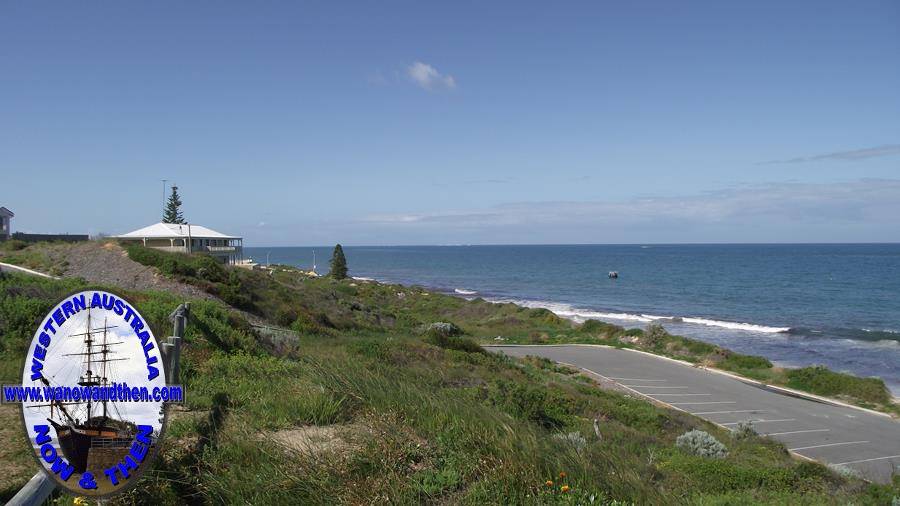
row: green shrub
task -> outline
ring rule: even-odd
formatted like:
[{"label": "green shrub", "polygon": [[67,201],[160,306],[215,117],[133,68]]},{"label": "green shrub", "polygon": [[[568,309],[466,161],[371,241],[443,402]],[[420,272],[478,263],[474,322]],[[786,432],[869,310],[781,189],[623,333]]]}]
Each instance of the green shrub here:
[{"label": "green shrub", "polygon": [[287,305],[279,305],[275,311],[274,317],[275,323],[281,326],[286,327],[292,326],[298,318],[298,313],[294,309]]},{"label": "green shrub", "polygon": [[348,349],[353,352],[357,353],[368,358],[382,360],[386,359],[390,355],[391,346],[382,339],[360,339],[352,341],[348,344]]},{"label": "green shrub", "polygon": [[224,265],[212,256],[200,253],[188,254],[163,252],[155,249],[144,247],[139,244],[126,244],[124,247],[130,259],[144,265],[155,267],[162,273],[171,276],[193,278],[214,283],[223,283],[229,280],[229,274]]},{"label": "green shrub", "polygon": [[832,475],[827,467],[819,462],[805,461],[801,461],[794,469],[794,473],[799,481],[834,481]]},{"label": "green shrub", "polygon": [[670,336],[662,325],[656,322],[650,322],[648,325],[644,334],[644,338],[648,346],[655,347],[659,346]]},{"label": "green shrub", "polygon": [[330,324],[331,323],[325,315],[312,315],[306,312],[300,312],[295,319],[290,325],[291,329],[302,335],[327,335],[331,333]]},{"label": "green shrub", "polygon": [[[780,467],[769,467],[741,464],[719,459],[700,458],[684,455],[676,455],[672,460],[664,465],[664,468],[682,473],[690,478],[690,482],[696,484],[697,488],[707,493],[721,493],[733,491],[756,489],[774,491],[789,491],[795,486],[797,478],[790,468]],[[756,500],[748,504],[758,504]]]},{"label": "green shrub", "polygon": [[463,332],[458,326],[452,323],[444,322],[436,322],[430,324],[426,329],[426,334],[448,337],[461,335]]},{"label": "green shrub", "polygon": [[443,468],[439,469],[427,469],[414,474],[411,479],[414,487],[419,494],[425,498],[436,498],[450,491],[457,490],[463,481],[463,477],[456,469],[450,468]]},{"label": "green shrub", "polygon": [[619,326],[596,320],[588,319],[581,324],[580,329],[583,332],[595,334],[604,333],[609,334],[623,330]]},{"label": "green shrub", "polygon": [[203,254],[193,254],[187,257],[189,260],[187,263],[196,275],[199,279],[216,283],[228,282],[230,284],[239,284],[239,280],[235,271],[228,272],[223,264],[215,258],[209,255]]},{"label": "green shrub", "polygon": [[246,309],[252,309],[253,307],[252,300],[242,288],[239,282],[236,284],[226,284],[218,285],[214,291],[214,293],[226,303],[237,308]]},{"label": "green shrub", "polygon": [[4,241],[0,241],[0,250],[13,251],[18,251],[23,249],[27,247],[28,243],[24,241],[16,239],[12,239]]},{"label": "green shrub", "polygon": [[21,366],[20,354],[24,354],[32,338],[39,321],[61,298],[73,291],[84,286],[83,282],[75,279],[55,280],[19,274],[9,274],[0,279],[0,354],[14,353],[16,363]]},{"label": "green shrub", "polygon": [[529,317],[542,323],[557,324],[563,320],[560,317],[548,309],[544,308],[533,308],[528,310],[528,315]]},{"label": "green shrub", "polygon": [[211,344],[215,347],[226,351],[256,353],[260,352],[258,344],[259,338],[248,322],[240,315],[222,307],[220,303],[208,301],[193,301],[191,307],[188,327],[190,336],[196,331]]},{"label": "green shrub", "polygon": [[694,429],[679,436],[676,440],[676,446],[690,454],[702,457],[719,459],[724,458],[728,455],[728,450],[724,445],[707,432]]},{"label": "green shrub", "polygon": [[752,422],[747,421],[743,421],[738,423],[732,433],[732,438],[739,440],[744,440],[752,438],[758,435],[756,431],[753,427]]},{"label": "green shrub", "polygon": [[573,448],[578,452],[582,452],[587,446],[587,440],[581,433],[576,431],[577,432],[560,433],[554,434],[553,438],[565,446],[569,446]]},{"label": "green shrub", "polygon": [[797,369],[787,370],[788,382],[787,386],[820,395],[831,396],[845,395],[861,400],[875,403],[886,404],[890,402],[890,393],[882,380],[877,378],[861,378],[847,374],[839,373],[830,370],[823,366],[814,366]]},{"label": "green shrub", "polygon": [[743,369],[770,369],[774,366],[768,359],[759,356],[745,355],[735,353],[731,353],[719,364],[720,367],[738,370]]},{"label": "green shrub", "polygon": [[164,274],[170,275],[174,275],[177,268],[177,263],[174,256],[149,248],[144,247],[136,244],[128,244],[123,247],[131,260],[149,266],[155,267]]},{"label": "green shrub", "polygon": [[690,352],[696,355],[707,355],[716,351],[716,346],[705,342],[687,338],[681,337],[680,338],[682,346]]},{"label": "green shrub", "polygon": [[524,420],[532,421],[548,429],[558,429],[564,427],[570,419],[575,409],[572,399],[568,398],[557,390],[536,386],[526,383],[498,380],[495,384],[490,394],[490,398],[493,403],[510,414]]},{"label": "green shrub", "polygon": [[566,375],[573,375],[578,373],[578,370],[568,366],[560,364],[547,358],[533,355],[527,355],[520,360],[525,363],[530,364],[540,369],[551,371]]},{"label": "green shrub", "polygon": [[447,336],[440,333],[428,333],[425,337],[425,341],[436,346],[447,349],[462,351],[470,353],[486,353],[484,349],[477,343],[471,339],[463,337]]},{"label": "green shrub", "polygon": [[861,479],[862,475],[859,471],[853,468],[843,465],[833,464],[829,464],[828,468],[843,478],[848,479]]}]

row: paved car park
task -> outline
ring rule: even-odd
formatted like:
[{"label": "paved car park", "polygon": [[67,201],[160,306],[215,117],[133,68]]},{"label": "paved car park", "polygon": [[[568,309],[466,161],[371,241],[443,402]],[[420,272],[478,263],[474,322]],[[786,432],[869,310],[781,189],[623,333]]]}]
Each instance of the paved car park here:
[{"label": "paved car park", "polygon": [[615,382],[639,395],[660,401],[730,429],[741,422],[750,421],[757,433],[775,438],[796,454],[829,464],[840,465],[856,470],[872,481],[889,482],[893,472],[900,472],[900,423],[885,415],[788,394],[782,391],[664,358],[629,350],[597,346],[567,345],[505,346],[491,346],[490,350],[518,357],[534,355],[573,365]]}]

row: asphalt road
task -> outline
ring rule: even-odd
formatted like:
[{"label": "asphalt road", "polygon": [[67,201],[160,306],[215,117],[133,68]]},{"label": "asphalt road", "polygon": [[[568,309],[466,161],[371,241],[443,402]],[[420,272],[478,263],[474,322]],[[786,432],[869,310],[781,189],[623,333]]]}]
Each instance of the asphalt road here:
[{"label": "asphalt road", "polygon": [[742,421],[751,421],[758,433],[776,438],[793,452],[829,464],[842,465],[856,470],[874,482],[889,483],[892,472],[900,472],[900,423],[890,418],[860,410],[792,396],[766,389],[762,386],[654,356],[628,350],[591,346],[563,345],[539,345],[535,346],[492,346],[491,350],[518,357],[536,355],[577,366],[610,379],[640,394],[665,403],[731,429]]}]

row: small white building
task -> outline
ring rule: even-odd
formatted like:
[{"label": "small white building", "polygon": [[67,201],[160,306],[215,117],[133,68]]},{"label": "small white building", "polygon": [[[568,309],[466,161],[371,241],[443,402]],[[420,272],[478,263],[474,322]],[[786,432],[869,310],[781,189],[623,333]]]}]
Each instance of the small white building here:
[{"label": "small white building", "polygon": [[128,241],[141,242],[144,246],[164,251],[185,253],[200,252],[208,254],[227,264],[234,265],[243,264],[242,238],[223,234],[200,225],[164,223],[160,222],[125,234],[113,237],[122,241]]},{"label": "small white building", "polygon": [[10,238],[11,232],[11,218],[14,217],[14,213],[8,209],[4,207],[0,206],[0,240],[6,240]]}]

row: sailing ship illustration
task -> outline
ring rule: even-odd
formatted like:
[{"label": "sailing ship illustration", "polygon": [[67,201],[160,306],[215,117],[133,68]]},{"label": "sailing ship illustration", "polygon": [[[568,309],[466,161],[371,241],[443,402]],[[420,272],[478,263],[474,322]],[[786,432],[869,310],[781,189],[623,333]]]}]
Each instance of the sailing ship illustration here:
[{"label": "sailing ship illustration", "polygon": [[[47,419],[55,430],[61,451],[77,473],[84,473],[93,454],[96,460],[103,453],[103,461],[116,460],[127,453],[135,437],[136,424],[122,419],[115,402],[105,400],[105,395],[98,403],[89,398],[79,402],[62,402],[53,399],[50,404],[37,405],[32,407],[50,407],[50,415]],[[89,308],[84,333],[68,334],[67,338],[82,338],[82,349],[77,353],[67,353],[62,356],[82,357],[77,385],[84,387],[105,387],[110,385],[110,362],[128,360],[127,358],[114,358],[110,347],[124,343],[124,341],[109,342],[107,332],[117,326],[107,326],[106,318],[102,327],[93,328]],[[43,376],[40,381],[46,386],[52,386],[50,380]]]}]

